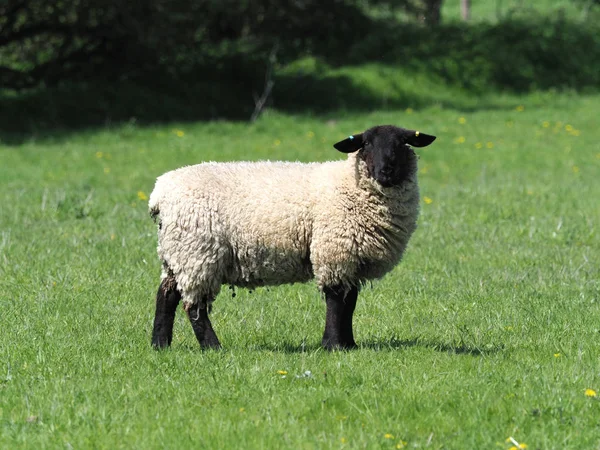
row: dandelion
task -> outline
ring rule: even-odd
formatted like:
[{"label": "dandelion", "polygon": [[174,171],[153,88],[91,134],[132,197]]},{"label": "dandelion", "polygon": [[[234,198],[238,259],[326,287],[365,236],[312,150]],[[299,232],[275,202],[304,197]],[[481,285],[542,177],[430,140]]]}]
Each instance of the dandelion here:
[{"label": "dandelion", "polygon": [[585,390],[584,394],[588,397],[597,397],[597,392],[594,390],[589,388]]},{"label": "dandelion", "polygon": [[274,142],[274,146],[279,146],[281,143],[282,142],[278,139],[277,138]]},{"label": "dandelion", "polygon": [[138,196],[139,200],[144,201],[148,200],[148,198],[146,194],[142,191],[138,191],[137,194],[137,198]]},{"label": "dandelion", "polygon": [[511,326],[506,326],[505,329],[507,331],[513,331],[513,327]]},{"label": "dandelion", "polygon": [[580,134],[580,130],[574,129],[570,131],[569,134],[573,136],[579,136]]},{"label": "dandelion", "polygon": [[550,122],[548,121],[544,121],[542,124],[542,125],[544,128],[548,128],[550,126]]},{"label": "dandelion", "polygon": [[388,433],[386,433],[385,435],[384,433],[384,438],[387,439],[394,439],[394,436],[392,434]]},{"label": "dandelion", "polygon": [[178,129],[174,129],[173,132],[176,136],[181,137],[183,137],[185,135],[184,131]]},{"label": "dandelion", "polygon": [[577,174],[578,173],[580,172],[580,168],[578,166],[574,165],[572,168],[573,173]]},{"label": "dandelion", "polygon": [[408,114],[412,114],[413,113],[413,109],[412,108],[408,108],[404,111]]},{"label": "dandelion", "polygon": [[488,149],[492,149],[494,146],[493,142],[488,142],[487,141],[486,146]]},{"label": "dandelion", "polygon": [[342,444],[343,444],[347,443],[347,439],[344,437],[343,436],[340,440]]},{"label": "dandelion", "polygon": [[523,443],[519,443],[512,437],[510,437],[506,439],[507,444],[508,443],[510,443],[514,444],[513,446],[508,449],[510,450],[514,450],[525,449],[528,447],[527,444]]},{"label": "dandelion", "polygon": [[313,131],[309,131],[307,134],[307,137],[310,139],[314,138],[315,134]]},{"label": "dandelion", "polygon": [[483,147],[483,143],[479,142],[478,141],[475,145],[475,146],[477,149],[481,149]]},{"label": "dandelion", "polygon": [[110,168],[106,167],[103,169],[103,170],[105,174],[109,174],[110,172]]},{"label": "dandelion", "polygon": [[600,153],[597,153],[596,155],[596,159],[599,159],[600,161]]},{"label": "dandelion", "polygon": [[454,141],[455,143],[460,144],[464,143],[466,140],[464,136],[461,136],[457,137]]},{"label": "dandelion", "polygon": [[561,355],[561,353],[554,353],[554,355],[553,355],[555,358],[559,358]]},{"label": "dandelion", "polygon": [[570,132],[574,130],[573,126],[569,124],[565,125],[565,130],[568,132]]},{"label": "dandelion", "polygon": [[110,235],[110,239],[113,240],[115,240],[116,237],[114,233]]},{"label": "dandelion", "polygon": [[515,109],[517,112],[521,112],[525,110],[525,107],[522,105],[520,105],[515,108]]},{"label": "dandelion", "polygon": [[240,409],[239,407],[239,412],[241,413],[245,412],[245,408],[241,407]]},{"label": "dandelion", "polygon": [[466,119],[465,117],[461,117],[458,119],[458,123],[460,124],[464,124],[466,123]]},{"label": "dandelion", "polygon": [[103,152],[99,151],[95,153],[96,158],[101,159],[103,156]]},{"label": "dandelion", "polygon": [[401,449],[406,447],[407,446],[407,442],[402,440],[398,442],[396,446],[396,449]]},{"label": "dandelion", "polygon": [[420,171],[421,174],[427,174],[429,170],[429,167],[427,166],[425,166],[421,168]]},{"label": "dandelion", "polygon": [[426,204],[430,204],[434,201],[429,197],[425,196],[423,199]]},{"label": "dandelion", "polygon": [[287,371],[283,370],[279,370],[276,372],[280,375],[287,375],[288,373]]}]

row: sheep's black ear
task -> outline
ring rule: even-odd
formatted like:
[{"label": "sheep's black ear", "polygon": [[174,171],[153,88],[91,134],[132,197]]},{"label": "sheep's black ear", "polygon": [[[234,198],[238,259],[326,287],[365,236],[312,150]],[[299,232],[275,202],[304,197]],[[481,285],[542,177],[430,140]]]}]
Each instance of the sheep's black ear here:
[{"label": "sheep's black ear", "polygon": [[352,135],[345,139],[341,141],[334,144],[334,148],[341,152],[346,153],[351,153],[357,151],[363,147],[363,133]]},{"label": "sheep's black ear", "polygon": [[436,138],[436,136],[425,134],[418,131],[407,130],[407,136],[406,143],[414,147],[424,147],[430,145]]}]

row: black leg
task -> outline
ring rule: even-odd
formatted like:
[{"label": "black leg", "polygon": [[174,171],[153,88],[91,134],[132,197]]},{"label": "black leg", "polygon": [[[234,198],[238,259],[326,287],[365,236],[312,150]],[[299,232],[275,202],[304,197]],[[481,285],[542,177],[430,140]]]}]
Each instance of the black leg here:
[{"label": "black leg", "polygon": [[352,287],[350,291],[346,295],[344,301],[344,308],[341,325],[341,338],[344,348],[354,348],[357,346],[354,340],[352,325],[353,315],[356,306],[358,295],[358,287]]},{"label": "black leg", "polygon": [[340,286],[330,288],[326,286],[325,291],[327,309],[325,330],[322,341],[322,346],[329,350],[337,349],[354,348],[356,344],[353,337],[352,324],[352,319],[358,295],[358,287],[352,287],[346,294],[344,287]]},{"label": "black leg", "polygon": [[208,316],[208,306],[205,304],[201,304],[201,302],[197,302],[196,304],[186,305],[186,311],[197,339],[203,349],[206,348],[212,348],[217,349],[221,347],[220,343],[212,327],[212,325]]},{"label": "black leg", "polygon": [[177,288],[174,277],[171,275],[163,279],[157,293],[156,302],[156,308],[152,338],[152,346],[158,349],[167,347],[171,345],[175,315],[178,304],[181,299],[181,295]]}]

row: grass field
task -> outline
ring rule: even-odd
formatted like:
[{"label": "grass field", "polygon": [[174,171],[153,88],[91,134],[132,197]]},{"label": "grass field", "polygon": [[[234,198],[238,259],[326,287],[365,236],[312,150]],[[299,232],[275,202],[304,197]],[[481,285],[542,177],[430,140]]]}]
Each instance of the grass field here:
[{"label": "grass field", "polygon": [[[135,123],[6,140],[0,148],[0,448],[357,448],[508,449],[516,445],[508,437],[533,449],[600,449],[600,202],[599,95],[535,94],[521,97],[498,96],[491,100],[457,99],[460,109],[443,104],[378,112],[304,116],[269,112],[253,125],[225,121],[144,126]],[[311,284],[232,292],[225,288],[215,303],[212,322],[226,350],[201,352],[183,313],[177,316],[172,349],[158,353],[149,347],[159,269],[154,225],[147,214],[147,198],[159,173],[204,160],[277,159],[311,161],[344,157],[330,145],[350,133],[380,123],[391,123],[438,135],[438,141],[420,152],[421,218],[403,262],[390,275],[362,292],[355,316],[356,351],[327,353],[319,349],[326,307]]]}]

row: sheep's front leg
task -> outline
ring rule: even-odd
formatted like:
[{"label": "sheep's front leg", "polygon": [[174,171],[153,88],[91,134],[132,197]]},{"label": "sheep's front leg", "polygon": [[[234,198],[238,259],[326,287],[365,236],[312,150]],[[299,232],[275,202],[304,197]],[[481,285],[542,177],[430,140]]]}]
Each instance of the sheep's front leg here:
[{"label": "sheep's front leg", "polygon": [[177,288],[174,277],[171,275],[163,279],[158,290],[156,300],[156,308],[152,338],[152,346],[158,349],[167,347],[171,345],[175,315],[178,304],[181,299],[181,295]]},{"label": "sheep's front leg", "polygon": [[208,315],[209,310],[209,306],[202,302],[198,302],[194,304],[187,304],[184,306],[197,339],[203,349],[206,348],[212,348],[217,349],[221,347],[220,343],[214,331]]},{"label": "sheep's front leg", "polygon": [[352,328],[352,320],[357,300],[358,292],[358,287],[352,287],[347,293],[342,285],[333,287],[326,287],[324,291],[326,298],[327,309],[325,330],[322,341],[322,346],[328,350],[353,348],[357,345],[354,340]]}]

